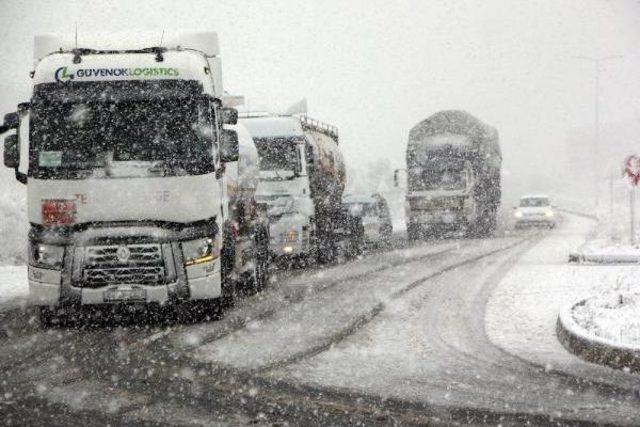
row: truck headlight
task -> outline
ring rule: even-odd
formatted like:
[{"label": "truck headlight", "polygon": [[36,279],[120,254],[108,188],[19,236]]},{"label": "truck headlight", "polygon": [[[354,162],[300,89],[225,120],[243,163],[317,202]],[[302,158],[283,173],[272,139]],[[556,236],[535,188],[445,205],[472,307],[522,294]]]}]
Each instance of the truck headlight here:
[{"label": "truck headlight", "polygon": [[545,212],[545,216],[548,218],[552,218],[554,216],[554,212],[550,210],[549,210]]},{"label": "truck headlight", "polygon": [[186,266],[194,265],[212,261],[219,257],[220,252],[215,240],[211,238],[204,238],[195,240],[183,242],[181,244],[183,254],[184,262]]},{"label": "truck headlight", "polygon": [[363,206],[360,204],[355,204],[351,206],[350,205],[349,211],[351,215],[355,216],[359,216],[361,215],[363,210]]},{"label": "truck headlight", "polygon": [[284,241],[287,242],[297,242],[298,240],[299,234],[297,229],[295,228],[291,228],[285,233],[284,237]]},{"label": "truck headlight", "polygon": [[520,211],[516,211],[514,214],[515,217],[517,218],[521,218],[523,217],[523,213]]},{"label": "truck headlight", "polygon": [[48,268],[54,268],[58,269],[62,268],[64,253],[64,246],[58,246],[40,243],[35,243],[30,245],[29,258],[30,264],[41,267]]}]

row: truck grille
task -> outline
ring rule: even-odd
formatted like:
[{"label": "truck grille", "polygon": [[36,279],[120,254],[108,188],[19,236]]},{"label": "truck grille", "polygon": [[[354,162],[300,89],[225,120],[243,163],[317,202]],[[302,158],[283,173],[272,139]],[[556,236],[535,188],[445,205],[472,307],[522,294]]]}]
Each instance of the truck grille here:
[{"label": "truck grille", "polygon": [[90,246],[85,248],[82,276],[82,287],[100,287],[112,284],[127,284],[160,285],[165,283],[165,269],[161,246],[157,244],[139,244],[133,245]]}]

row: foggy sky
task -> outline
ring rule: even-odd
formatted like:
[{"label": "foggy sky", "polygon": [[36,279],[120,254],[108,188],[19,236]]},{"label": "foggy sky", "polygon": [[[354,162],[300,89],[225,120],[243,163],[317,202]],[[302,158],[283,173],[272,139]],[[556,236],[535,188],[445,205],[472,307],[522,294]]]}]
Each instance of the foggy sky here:
[{"label": "foggy sky", "polygon": [[606,122],[638,121],[640,114],[640,55],[640,5],[634,1],[485,1],[390,1],[374,0],[340,1],[162,1],[34,1],[0,0],[0,51],[3,55],[0,70],[0,113],[13,112],[17,103],[29,98],[33,35],[45,32],[72,33],[77,22],[80,41],[84,33],[147,29],[161,33],[163,28],[215,30],[220,34],[225,91],[245,95],[252,105],[286,106],[306,96],[310,115],[339,126],[348,163],[361,164],[388,157],[396,167],[402,166],[407,133],[412,125],[440,109],[463,108],[500,130],[506,169],[511,177],[515,171],[523,176],[553,173],[560,165],[568,129],[593,126],[594,66],[573,56],[625,55],[622,59],[604,65],[601,84],[601,121]]}]

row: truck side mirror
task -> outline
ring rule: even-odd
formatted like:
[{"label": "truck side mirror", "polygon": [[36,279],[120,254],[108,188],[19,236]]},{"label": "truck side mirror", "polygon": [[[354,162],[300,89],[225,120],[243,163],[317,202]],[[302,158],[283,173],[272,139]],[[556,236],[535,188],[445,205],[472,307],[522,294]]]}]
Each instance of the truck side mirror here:
[{"label": "truck side mirror", "polygon": [[0,126],[0,134],[2,134],[12,129],[17,129],[19,125],[19,114],[15,112],[11,113],[9,113],[4,116],[4,124]]},{"label": "truck side mirror", "polygon": [[238,160],[239,156],[239,149],[238,136],[237,132],[233,130],[223,129],[220,135],[221,139],[220,144],[220,158],[222,162],[233,162]]},{"label": "truck side mirror", "polygon": [[5,114],[4,119],[4,126],[8,127],[10,129],[16,129],[19,125],[19,114],[16,112],[11,112],[13,113],[9,113]]},{"label": "truck side mirror", "polygon": [[19,165],[19,150],[18,137],[15,133],[6,137],[4,141],[4,163],[5,167],[13,169],[17,169]]},{"label": "truck side mirror", "polygon": [[399,169],[395,169],[397,170],[394,170],[394,186],[397,187],[399,186],[399,181],[398,177]]},{"label": "truck side mirror", "polygon": [[237,109],[231,108],[222,108],[218,111],[220,111],[220,115],[222,123],[223,124],[235,125],[238,121],[238,113]]}]

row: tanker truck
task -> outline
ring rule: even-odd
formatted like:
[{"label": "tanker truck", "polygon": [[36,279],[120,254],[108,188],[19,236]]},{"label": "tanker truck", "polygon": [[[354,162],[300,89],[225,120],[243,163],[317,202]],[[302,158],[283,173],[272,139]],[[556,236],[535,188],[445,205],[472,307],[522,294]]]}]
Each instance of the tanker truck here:
[{"label": "tanker truck", "polygon": [[321,262],[329,262],[333,260],[343,239],[348,237],[345,228],[347,223],[342,204],[342,196],[345,184],[345,166],[338,144],[338,131],[335,127],[310,118],[305,115],[278,115],[261,112],[247,112],[241,115],[240,122],[247,127],[257,146],[259,157],[260,178],[256,198],[268,206],[270,244],[269,249],[272,257],[280,260],[303,259],[315,259]]},{"label": "tanker truck", "polygon": [[216,308],[221,300],[233,297],[239,288],[265,286],[268,236],[253,199],[258,178],[257,153],[249,133],[237,123],[237,110],[224,108],[220,57],[216,32],[185,32],[167,35],[159,48],[157,34],[72,41],[58,36],[35,36],[33,86],[31,101],[19,105],[16,113],[7,114],[0,131],[13,133],[4,140],[4,162],[27,188],[29,230],[28,279],[31,303],[40,309],[40,320],[46,325],[77,312],[81,306],[99,306],[101,310],[134,309],[196,301],[186,307]]},{"label": "tanker truck", "polygon": [[[438,236],[447,231],[461,232],[468,236],[488,236],[495,230],[497,213],[501,198],[500,179],[501,157],[498,134],[495,128],[485,124],[465,111],[452,110],[438,112],[414,126],[410,131],[406,153],[407,175],[407,189],[405,206],[408,238],[412,240],[427,236]],[[396,170],[396,186],[398,180]]]}]

